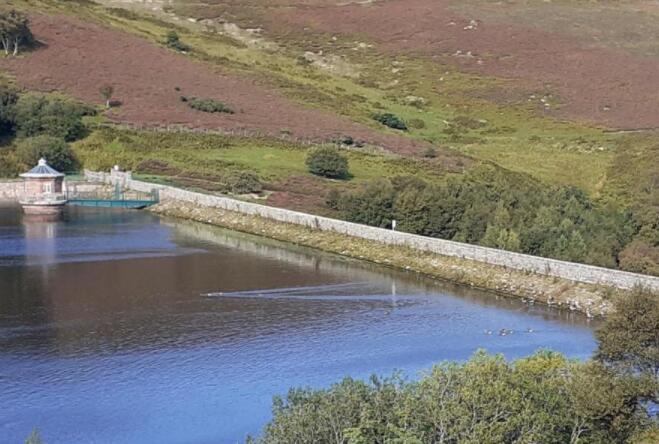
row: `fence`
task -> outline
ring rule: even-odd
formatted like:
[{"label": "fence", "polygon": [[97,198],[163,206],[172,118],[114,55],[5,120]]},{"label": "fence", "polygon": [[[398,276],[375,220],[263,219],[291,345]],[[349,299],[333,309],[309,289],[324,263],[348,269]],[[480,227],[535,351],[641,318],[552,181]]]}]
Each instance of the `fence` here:
[{"label": "fence", "polygon": [[211,208],[217,208],[261,217],[282,222],[304,226],[323,231],[330,231],[387,244],[407,247],[421,251],[470,260],[584,283],[599,284],[628,289],[638,285],[659,291],[659,278],[650,276],[576,263],[562,261],[439,239],[362,225],[304,213],[246,202],[230,198],[189,191],[170,186],[157,185],[132,179],[132,174],[115,171],[109,173],[85,172],[85,176],[90,180],[114,184],[118,183],[134,191],[149,192],[156,188],[159,192],[161,201],[174,200],[192,203]]}]

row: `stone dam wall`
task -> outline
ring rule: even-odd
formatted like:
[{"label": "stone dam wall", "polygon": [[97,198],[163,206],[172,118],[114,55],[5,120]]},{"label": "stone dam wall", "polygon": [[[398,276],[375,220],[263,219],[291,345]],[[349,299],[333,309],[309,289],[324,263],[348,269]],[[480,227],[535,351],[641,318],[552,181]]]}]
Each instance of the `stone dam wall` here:
[{"label": "stone dam wall", "polygon": [[174,200],[192,203],[206,207],[215,208],[247,214],[324,231],[330,231],[387,244],[407,247],[421,251],[496,265],[518,270],[585,283],[606,285],[618,288],[629,289],[638,285],[659,291],[659,278],[650,276],[522,254],[484,247],[362,225],[319,216],[237,200],[232,198],[212,195],[189,191],[170,186],[158,185],[132,179],[132,174],[115,171],[108,173],[88,172],[84,173],[88,180],[112,184],[118,183],[134,191],[147,192],[158,189],[161,201]]},{"label": "stone dam wall", "polygon": [[0,201],[14,201],[18,199],[19,195],[23,189],[23,185],[21,181],[4,181],[0,183]]},{"label": "stone dam wall", "polygon": [[[24,186],[22,180],[4,180],[0,182],[0,201],[19,201],[24,192]],[[78,193],[93,193],[105,185],[101,183],[94,183],[78,181],[71,181],[65,180],[63,187],[63,193],[74,195]]]}]

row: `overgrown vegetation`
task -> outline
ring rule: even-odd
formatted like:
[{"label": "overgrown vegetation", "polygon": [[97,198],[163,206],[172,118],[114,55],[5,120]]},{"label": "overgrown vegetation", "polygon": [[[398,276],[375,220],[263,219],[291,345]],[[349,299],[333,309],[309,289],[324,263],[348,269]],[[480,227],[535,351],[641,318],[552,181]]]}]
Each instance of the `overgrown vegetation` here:
[{"label": "overgrown vegetation", "polygon": [[[285,398],[274,398],[273,418],[258,441],[263,444],[296,443],[463,443],[610,443],[641,442],[642,437],[656,432],[659,422],[648,414],[647,403],[659,400],[657,375],[659,335],[659,295],[637,290],[633,295],[618,301],[616,316],[605,323],[598,333],[600,341],[598,359],[587,362],[571,361],[552,351],[541,351],[530,357],[508,363],[502,356],[492,356],[480,351],[465,363],[441,362],[417,381],[408,381],[398,374],[385,378],[373,377],[367,382],[347,378],[327,389],[291,389]],[[629,352],[618,355],[609,353],[611,345],[629,347]],[[647,310],[640,322],[624,323],[640,314],[641,305]]]},{"label": "overgrown vegetation", "polygon": [[390,227],[393,219],[397,221],[397,229],[417,234],[505,249],[541,256],[611,267],[618,267],[620,253],[639,236],[639,228],[631,212],[609,205],[600,205],[594,202],[582,191],[573,187],[548,187],[524,175],[511,173],[491,165],[481,165],[460,176],[452,176],[445,182],[432,185],[413,176],[376,180],[358,191],[345,193],[329,202],[346,220],[382,227]]},{"label": "overgrown vegetation", "polygon": [[310,173],[324,177],[331,178],[346,178],[349,174],[349,170],[348,159],[337,149],[333,147],[320,147],[309,152],[306,159],[306,164]]}]

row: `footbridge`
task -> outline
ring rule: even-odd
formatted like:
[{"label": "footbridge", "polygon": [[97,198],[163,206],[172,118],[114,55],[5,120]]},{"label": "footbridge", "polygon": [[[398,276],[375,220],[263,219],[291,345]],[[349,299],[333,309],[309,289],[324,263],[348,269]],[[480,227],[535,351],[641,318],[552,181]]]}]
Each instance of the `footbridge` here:
[{"label": "footbridge", "polygon": [[88,207],[113,208],[138,209],[142,209],[159,203],[159,194],[157,188],[148,193],[128,190],[117,184],[111,189],[107,188],[84,192],[76,189],[67,190],[67,200],[69,205]]}]

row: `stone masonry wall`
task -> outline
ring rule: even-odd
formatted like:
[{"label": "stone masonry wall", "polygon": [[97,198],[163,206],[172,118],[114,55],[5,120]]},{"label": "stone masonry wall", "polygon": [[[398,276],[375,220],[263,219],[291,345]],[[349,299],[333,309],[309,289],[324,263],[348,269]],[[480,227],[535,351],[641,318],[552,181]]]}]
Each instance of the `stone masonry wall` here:
[{"label": "stone masonry wall", "polygon": [[17,200],[19,194],[22,190],[23,185],[22,181],[7,181],[3,182],[0,182],[0,201],[6,200],[13,201]]},{"label": "stone masonry wall", "polygon": [[556,260],[422,236],[362,225],[349,222],[241,201],[230,198],[193,192],[177,188],[133,180],[131,174],[115,171],[110,173],[85,172],[86,178],[91,181],[99,181],[112,184],[119,183],[128,188],[136,191],[147,192],[158,189],[161,201],[174,200],[188,202],[207,207],[218,208],[312,228],[324,231],[332,231],[350,236],[372,240],[391,245],[398,245],[446,256],[461,258],[585,283],[606,285],[626,289],[639,285],[659,291],[659,278],[655,277],[575,263]]}]

